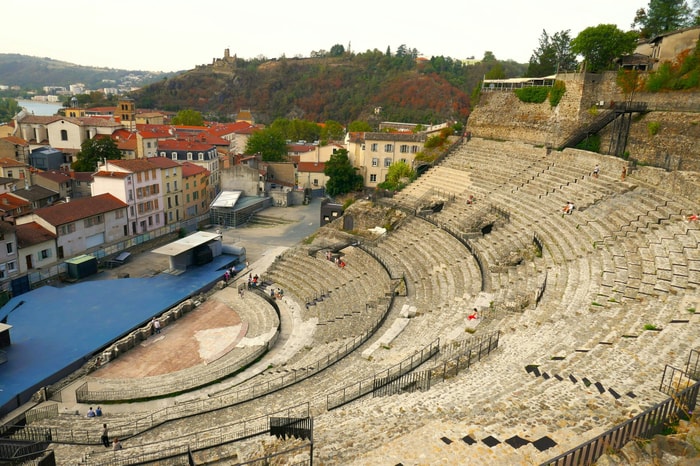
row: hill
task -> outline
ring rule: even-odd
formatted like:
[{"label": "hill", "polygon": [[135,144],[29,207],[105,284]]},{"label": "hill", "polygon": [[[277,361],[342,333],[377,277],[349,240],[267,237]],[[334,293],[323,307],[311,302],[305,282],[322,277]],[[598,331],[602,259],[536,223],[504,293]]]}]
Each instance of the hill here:
[{"label": "hill", "polygon": [[[434,57],[429,60],[419,61],[412,55],[396,56],[376,51],[359,54],[346,54],[334,57],[301,58],[260,61],[226,57],[169,79],[160,81],[137,91],[133,96],[140,108],[158,108],[174,111],[189,108],[203,112],[209,118],[232,118],[241,108],[252,109],[258,122],[269,123],[278,118],[297,118],[315,121],[335,120],[344,123],[359,119],[371,121],[375,119],[398,121],[409,121],[426,124],[452,119],[464,122],[470,111],[470,94],[489,68],[498,65],[498,62],[467,66],[450,58]],[[516,69],[514,75],[524,71],[524,65],[513,64]]]},{"label": "hill", "polygon": [[0,54],[0,84],[7,85],[16,85],[26,89],[40,89],[45,86],[67,86],[73,83],[84,83],[88,89],[95,89],[107,87],[131,86],[142,86],[176,74],[172,73],[126,70],[83,66],[56,60],[17,54],[5,54]]}]

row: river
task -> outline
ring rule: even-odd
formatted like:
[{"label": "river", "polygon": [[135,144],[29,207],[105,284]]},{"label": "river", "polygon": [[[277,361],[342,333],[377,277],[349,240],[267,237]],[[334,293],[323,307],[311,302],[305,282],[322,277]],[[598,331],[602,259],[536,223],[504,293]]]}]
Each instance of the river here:
[{"label": "river", "polygon": [[62,103],[57,103],[43,102],[28,100],[17,100],[19,106],[24,108],[31,114],[43,116],[52,116],[56,114],[58,110],[62,108]]}]

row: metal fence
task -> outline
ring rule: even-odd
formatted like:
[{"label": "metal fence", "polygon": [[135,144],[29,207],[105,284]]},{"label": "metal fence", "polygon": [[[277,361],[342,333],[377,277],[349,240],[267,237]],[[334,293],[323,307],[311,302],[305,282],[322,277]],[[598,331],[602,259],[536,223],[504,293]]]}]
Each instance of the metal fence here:
[{"label": "metal fence", "polygon": [[648,439],[661,432],[679,419],[685,418],[694,410],[700,386],[700,381],[693,384],[665,401],[650,408],[631,419],[607,431],[591,440],[548,461],[544,462],[541,466],[570,466],[589,465],[593,464],[606,452],[619,449],[631,440],[639,438]]},{"label": "metal fence", "polygon": [[439,339],[437,339],[421,350],[395,365],[378,374],[351,384],[327,395],[326,407],[329,411],[366,395],[395,380],[419,366],[439,352]]},{"label": "metal fence", "polygon": [[58,404],[54,403],[55,404],[51,404],[34,408],[30,410],[25,413],[25,419],[28,424],[39,420],[46,419],[54,418],[58,417]]}]

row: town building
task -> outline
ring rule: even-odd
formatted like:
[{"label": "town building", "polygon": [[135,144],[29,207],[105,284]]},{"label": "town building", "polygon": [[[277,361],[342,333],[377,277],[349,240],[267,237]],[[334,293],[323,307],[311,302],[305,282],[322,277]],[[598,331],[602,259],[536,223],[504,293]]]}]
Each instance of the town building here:
[{"label": "town building", "polygon": [[129,234],[136,235],[157,229],[165,225],[165,218],[163,196],[161,189],[161,171],[159,167],[151,163],[146,159],[137,159],[135,160],[106,160],[104,164],[100,164],[91,187],[93,197],[102,194],[110,193],[123,202],[127,204],[127,218],[129,226]]},{"label": "town building", "polygon": [[386,181],[389,167],[395,162],[402,161],[413,167],[416,154],[422,152],[428,133],[424,132],[418,133],[395,132],[368,132],[364,133],[349,133],[347,140],[348,156],[353,166],[357,167],[364,180],[364,186],[374,188],[380,183]]},{"label": "town building", "polygon": [[0,158],[7,158],[14,159],[25,164],[29,164],[30,152],[29,144],[25,139],[12,135],[0,138]]},{"label": "town building", "polygon": [[26,273],[36,269],[44,268],[56,262],[57,260],[56,234],[41,225],[37,222],[29,222],[16,226],[16,234],[17,238],[20,274]]},{"label": "town building", "polygon": [[188,220],[207,213],[211,202],[213,198],[213,191],[209,184],[210,178],[210,174],[207,169],[199,165],[189,162],[182,162],[182,169],[183,194],[184,202],[184,220]]},{"label": "town building", "polygon": [[158,166],[161,170],[161,190],[163,194],[164,201],[165,223],[170,224],[178,222],[184,218],[183,187],[183,178],[182,174],[183,168],[180,164],[170,159],[163,157],[153,157],[147,160],[152,164]]},{"label": "town building", "polygon": [[215,146],[211,144],[182,140],[160,140],[158,143],[158,152],[159,156],[169,158],[179,163],[188,162],[198,165],[208,170],[210,174],[209,186],[214,190],[214,193],[218,193],[220,188],[220,180],[219,157]]},{"label": "town building", "polygon": [[17,218],[15,222],[18,226],[29,223],[35,222],[56,236],[56,253],[57,259],[63,259],[95,250],[103,245],[120,240],[128,236],[127,205],[111,194],[100,194],[90,198],[81,198],[43,208],[37,209],[31,214]]},{"label": "town building", "polygon": [[72,195],[72,186],[73,182],[69,173],[62,171],[51,170],[47,171],[38,171],[31,174],[32,186],[40,186],[58,193],[59,195],[59,199],[69,199]]},{"label": "town building", "polygon": [[10,281],[19,274],[17,247],[16,230],[14,225],[6,221],[0,221],[0,289],[3,291],[8,291],[10,287]]}]

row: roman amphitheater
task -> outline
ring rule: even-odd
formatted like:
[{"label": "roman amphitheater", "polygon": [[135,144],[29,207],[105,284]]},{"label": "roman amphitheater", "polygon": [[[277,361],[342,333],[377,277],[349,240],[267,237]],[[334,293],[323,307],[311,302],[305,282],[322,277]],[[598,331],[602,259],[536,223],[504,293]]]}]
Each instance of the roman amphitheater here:
[{"label": "roman amphitheater", "polygon": [[[544,464],[621,425],[649,425],[644,414],[661,404],[670,417],[678,411],[668,404],[679,391],[695,385],[700,296],[700,223],[688,218],[700,211],[699,189],[694,173],[631,166],[623,159],[572,149],[557,151],[515,142],[498,142],[475,137],[458,143],[445,158],[392,198],[359,200],[345,211],[354,227],[343,229],[343,219],[320,229],[306,241],[250,266],[261,274],[260,292],[246,290],[244,278],[182,305],[197,309],[218,301],[235,310],[247,327],[246,336],[203,363],[170,373],[143,377],[106,377],[87,371],[63,387],[61,399],[49,399],[26,413],[27,426],[11,431],[15,439],[48,440],[58,464],[107,465],[152,464],[491,465]],[[116,452],[100,445],[101,422],[108,422],[111,437],[120,437],[124,448]],[[106,414],[95,422],[84,419],[84,409],[101,404]],[[163,329],[166,335],[197,313],[173,311],[179,319]],[[561,211],[568,201],[576,206],[570,215]],[[269,293],[279,288],[285,293],[272,300]],[[586,463],[569,456],[566,464]],[[476,307],[479,318],[469,318]]]}]

